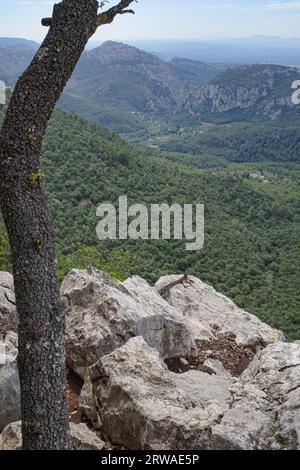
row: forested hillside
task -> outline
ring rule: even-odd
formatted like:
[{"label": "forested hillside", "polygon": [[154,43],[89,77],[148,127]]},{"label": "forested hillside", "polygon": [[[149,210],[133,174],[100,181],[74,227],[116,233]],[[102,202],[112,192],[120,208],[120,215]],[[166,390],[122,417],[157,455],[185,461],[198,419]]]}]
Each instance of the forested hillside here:
[{"label": "forested hillside", "polygon": [[[230,297],[240,305],[276,326],[285,330],[291,338],[300,334],[298,314],[299,304],[300,249],[299,245],[300,215],[299,167],[294,167],[292,180],[282,167],[278,167],[278,174],[283,171],[279,186],[276,181],[268,186],[248,178],[245,173],[252,171],[235,167],[209,169],[188,167],[181,161],[169,162],[167,158],[172,156],[129,144],[111,131],[84,121],[77,116],[57,111],[50,124],[43,154],[43,167],[47,194],[55,222],[60,278],[70,269],[91,264],[109,271],[121,279],[130,274],[139,274],[153,282],[162,274],[188,272],[199,277]],[[206,237],[204,250],[197,252],[186,252],[184,242],[173,241],[155,242],[99,242],[96,237],[96,206],[105,201],[117,202],[119,196],[128,194],[129,202],[149,204],[158,202],[205,203],[206,211]],[[2,234],[1,245],[0,270],[6,268],[5,239]]]},{"label": "forested hillside", "polygon": [[296,122],[294,126],[282,126],[271,124],[244,123],[242,124],[202,126],[198,129],[193,131],[189,131],[162,136],[151,136],[149,139],[150,142],[169,152],[178,152],[192,154],[198,156],[208,156],[221,158],[231,162],[235,162],[239,163],[268,161],[275,162],[296,162],[300,163],[300,129]]}]

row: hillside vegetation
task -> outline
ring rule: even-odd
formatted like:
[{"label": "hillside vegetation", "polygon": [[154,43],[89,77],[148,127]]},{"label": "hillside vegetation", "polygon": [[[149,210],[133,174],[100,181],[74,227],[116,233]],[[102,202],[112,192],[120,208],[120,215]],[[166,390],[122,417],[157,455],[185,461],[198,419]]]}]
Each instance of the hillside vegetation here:
[{"label": "hillside vegetation", "polygon": [[243,123],[243,124],[208,126],[203,126],[197,130],[171,134],[163,136],[148,136],[148,142],[152,143],[169,152],[175,152],[191,154],[199,157],[206,156],[221,158],[230,162],[242,163],[267,161],[274,162],[295,162],[300,163],[300,128],[296,122],[294,126],[281,126],[273,124]]},{"label": "hillside vegetation", "polygon": [[[197,128],[204,122],[218,124],[254,121],[263,122],[288,122],[292,125],[299,121],[300,107],[292,102],[292,83],[300,78],[299,68],[269,64],[230,66],[226,64],[213,64],[182,58],[174,58],[170,61],[163,60],[142,50],[120,43],[109,41],[101,46],[84,53],[60,101],[60,106],[94,122],[106,125],[119,132],[131,135],[154,128],[159,135],[161,131],[180,127]],[[35,46],[27,42],[7,45],[7,41],[0,39],[0,80],[4,80],[9,86],[13,86],[16,80],[29,63],[35,51]]]},{"label": "hillside vegetation", "polygon": [[[191,162],[177,161],[167,161],[172,154],[162,154],[144,147],[130,144],[111,131],[85,121],[76,116],[57,110],[48,128],[43,157],[43,169],[46,175],[46,192],[55,222],[60,278],[72,267],[83,267],[90,264],[107,270],[122,279],[131,274],[138,274],[153,282],[163,274],[187,272],[199,277],[233,299],[239,305],[285,331],[292,338],[300,338],[299,316],[300,214],[299,168],[296,164],[288,171],[281,167],[273,168],[274,182],[268,186],[257,180],[250,180],[248,174],[252,169],[226,166],[210,169],[193,167]],[[97,223],[96,208],[99,203],[110,201],[116,204],[120,195],[128,195],[129,203],[204,203],[206,215],[206,236],[204,249],[198,252],[187,252],[183,241],[98,242],[95,230]],[[7,269],[7,245],[3,234],[1,240],[0,269]]]}]

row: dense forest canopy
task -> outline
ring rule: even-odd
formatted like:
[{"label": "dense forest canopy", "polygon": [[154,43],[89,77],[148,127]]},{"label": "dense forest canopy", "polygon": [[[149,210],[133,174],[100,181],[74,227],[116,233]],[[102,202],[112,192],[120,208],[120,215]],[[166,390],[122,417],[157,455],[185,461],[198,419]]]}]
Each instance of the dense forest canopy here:
[{"label": "dense forest canopy", "polygon": [[[57,110],[53,117],[48,130],[43,152],[43,167],[49,204],[55,221],[59,274],[60,280],[72,267],[83,268],[90,264],[108,271],[122,280],[132,274],[139,274],[152,283],[163,274],[187,272],[197,276],[231,298],[239,305],[275,326],[283,329],[291,339],[299,337],[299,283],[300,249],[299,244],[300,222],[300,192],[299,188],[300,168],[297,163],[266,162],[237,164],[229,163],[225,150],[222,160],[221,149],[212,169],[208,164],[210,160],[210,148],[200,159],[192,155],[164,152],[141,145],[133,145],[107,129],[87,122],[76,116]],[[185,244],[180,241],[98,242],[96,235],[96,207],[100,202],[109,201],[117,204],[119,196],[127,194],[130,202],[153,203],[204,203],[206,216],[206,236],[204,250],[192,253],[185,251]],[[7,252],[8,242],[2,231],[1,242],[0,269],[7,269],[9,260]],[[260,149],[266,148],[269,136],[269,127],[261,135]],[[223,139],[229,139],[225,129]],[[250,126],[249,135],[254,135]]]}]

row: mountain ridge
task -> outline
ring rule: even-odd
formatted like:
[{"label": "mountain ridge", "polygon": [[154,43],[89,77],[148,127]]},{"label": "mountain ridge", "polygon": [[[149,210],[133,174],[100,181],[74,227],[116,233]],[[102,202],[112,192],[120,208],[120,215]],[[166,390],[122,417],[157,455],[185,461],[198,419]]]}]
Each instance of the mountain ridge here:
[{"label": "mountain ridge", "polygon": [[14,46],[23,45],[34,48],[35,49],[39,47],[39,45],[37,42],[30,40],[22,38],[6,37],[0,37],[0,48],[9,47]]},{"label": "mountain ridge", "polygon": [[[219,64],[214,65],[182,58],[175,58],[168,62],[135,47],[113,41],[107,41],[99,47],[85,52],[68,84],[59,105],[68,110],[101,124],[108,125],[114,130],[128,134],[144,130],[152,126],[173,125],[184,122],[193,127],[204,121],[215,123],[222,122],[289,120],[298,119],[300,115],[300,106],[296,107],[292,102],[292,83],[300,78],[300,70],[296,68],[269,64],[247,65],[229,67]],[[31,59],[35,49],[23,44],[0,49],[0,78],[12,86]]]}]

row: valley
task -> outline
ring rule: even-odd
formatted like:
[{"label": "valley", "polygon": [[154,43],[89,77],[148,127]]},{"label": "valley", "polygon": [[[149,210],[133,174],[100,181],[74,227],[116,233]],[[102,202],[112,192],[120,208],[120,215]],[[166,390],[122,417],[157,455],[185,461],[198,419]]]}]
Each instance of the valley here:
[{"label": "valley", "polygon": [[[293,67],[277,65],[237,65],[204,63],[198,60],[174,58],[168,61],[120,43],[109,42],[84,54],[62,98],[49,126],[43,152],[43,168],[46,193],[54,220],[57,242],[58,274],[61,281],[71,268],[85,268],[89,265],[102,269],[123,280],[130,275],[137,274],[153,283],[161,276],[173,273],[187,273],[198,277],[232,299],[239,305],[275,327],[283,329],[289,339],[299,339],[300,219],[300,108],[291,104],[292,82],[300,77],[299,70]],[[111,241],[99,242],[96,237],[96,206],[103,201],[117,202],[118,197],[126,194],[132,203],[204,203],[206,214],[206,236],[204,249],[195,253],[186,252],[182,242]],[[33,55],[35,49],[29,44],[0,46],[0,77],[11,87]],[[0,271],[10,270],[10,257],[7,237],[2,227],[0,231]]]}]

